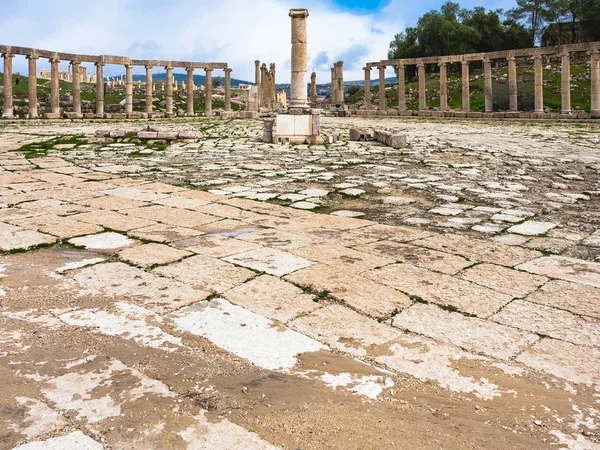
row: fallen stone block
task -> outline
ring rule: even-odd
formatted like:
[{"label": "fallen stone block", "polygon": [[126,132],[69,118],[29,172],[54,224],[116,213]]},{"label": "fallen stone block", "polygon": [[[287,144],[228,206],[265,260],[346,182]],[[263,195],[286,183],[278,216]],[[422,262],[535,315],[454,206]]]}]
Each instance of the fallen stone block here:
[{"label": "fallen stone block", "polygon": [[137,137],[143,139],[156,139],[158,136],[158,132],[150,131],[141,131],[137,133]]},{"label": "fallen stone block", "polygon": [[351,141],[365,141],[372,140],[373,136],[373,132],[371,130],[364,128],[354,128],[349,130],[350,138]]},{"label": "fallen stone block", "polygon": [[157,137],[158,139],[167,140],[173,140],[177,139],[178,133],[176,132],[162,131],[157,133]]},{"label": "fallen stone block", "polygon": [[191,139],[195,140],[196,139],[200,139],[203,137],[203,133],[202,133],[198,131],[183,131],[179,132],[178,137],[180,139]]},{"label": "fallen stone block", "polygon": [[400,130],[394,129],[388,129],[384,130],[376,130],[374,133],[374,139],[378,141],[383,143],[388,146],[397,149],[406,147],[407,145],[406,135],[401,133]]},{"label": "fallen stone block", "polygon": [[123,138],[125,135],[125,131],[123,130],[119,130],[115,131],[110,131],[108,137],[113,138]]}]

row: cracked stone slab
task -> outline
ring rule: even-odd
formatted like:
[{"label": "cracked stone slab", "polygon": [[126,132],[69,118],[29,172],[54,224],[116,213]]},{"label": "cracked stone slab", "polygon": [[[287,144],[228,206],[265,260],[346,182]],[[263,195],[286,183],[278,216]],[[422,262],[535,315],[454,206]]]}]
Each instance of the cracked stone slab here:
[{"label": "cracked stone slab", "polygon": [[204,336],[216,345],[239,356],[247,359],[259,366],[271,370],[278,370],[291,369],[296,365],[299,354],[327,349],[322,344],[308,337],[287,328],[271,320],[235,305],[224,299],[217,299],[210,302],[200,302],[177,311],[170,316],[177,328],[199,336]]},{"label": "cracked stone slab", "polygon": [[594,263],[578,259],[560,256],[549,256],[540,258],[517,266],[517,269],[536,274],[596,287],[600,287],[600,263]]},{"label": "cracked stone slab", "polygon": [[128,216],[115,211],[103,210],[80,214],[71,217],[77,220],[88,223],[100,225],[113,230],[124,231],[129,231],[138,228],[146,227],[157,224],[154,220],[149,220]]},{"label": "cracked stone slab", "polygon": [[516,297],[523,297],[537,289],[548,281],[547,277],[527,273],[501,266],[483,263],[475,266],[466,270],[459,275],[460,278],[498,291]]},{"label": "cracked stone slab", "polygon": [[195,253],[218,258],[224,257],[239,253],[256,249],[262,246],[249,242],[243,240],[221,235],[212,234],[197,236],[175,242],[172,244],[174,247],[186,249]]},{"label": "cracked stone slab", "polygon": [[13,224],[40,232],[53,235],[63,239],[81,235],[98,233],[104,230],[101,227],[71,218],[77,216],[66,217],[62,217],[54,215],[39,216],[11,221]]},{"label": "cracked stone slab", "polygon": [[149,267],[157,265],[162,265],[174,262],[179,260],[194,253],[187,251],[171,247],[167,245],[155,243],[148,243],[123,250],[119,252],[119,257],[124,260],[139,266],[145,267]]},{"label": "cracked stone slab", "polygon": [[271,275],[262,275],[228,291],[224,294],[225,298],[235,304],[250,310],[259,315],[285,323],[301,314],[312,312],[321,306],[313,300],[313,295],[308,294],[292,284]]},{"label": "cracked stone slab", "polygon": [[290,327],[324,343],[335,349],[349,353],[355,356],[366,356],[369,349],[389,342],[397,338],[401,332],[362,315],[340,305],[329,305],[310,314],[299,318],[289,323]]},{"label": "cracked stone slab", "polygon": [[138,208],[125,211],[128,216],[160,222],[178,227],[193,228],[204,225],[211,222],[218,221],[217,217],[195,211],[158,205]]},{"label": "cracked stone slab", "polygon": [[520,351],[539,339],[535,334],[524,332],[488,321],[477,318],[464,316],[458,313],[445,311],[434,305],[416,304],[393,318],[392,324],[396,327],[409,330],[416,333],[425,335],[431,338],[458,346],[472,352],[500,359],[507,360],[517,355]]},{"label": "cracked stone slab", "polygon": [[203,232],[193,229],[174,226],[163,224],[157,224],[146,227],[136,229],[128,231],[128,235],[141,239],[146,240],[164,243],[169,243],[201,235]]},{"label": "cracked stone slab", "polygon": [[240,236],[239,239],[270,247],[274,247],[287,250],[313,245],[315,243],[315,239],[304,234],[288,232],[272,228],[265,229],[261,229],[246,233]]},{"label": "cracked stone slab", "polygon": [[528,296],[525,300],[535,303],[550,306],[569,311],[575,314],[588,316],[600,319],[600,288],[596,288],[589,286],[564,281],[552,280],[537,291]]},{"label": "cracked stone slab", "polygon": [[19,249],[25,249],[36,246],[46,244],[51,244],[57,241],[57,237],[46,234],[26,229],[16,226],[0,222],[0,249],[4,251],[9,251]]},{"label": "cracked stone slab", "polygon": [[222,259],[231,263],[276,276],[282,276],[301,269],[311,266],[312,262],[296,255],[271,248],[261,248],[223,258]]},{"label": "cracked stone slab", "polygon": [[316,264],[308,268],[300,270],[285,277],[289,281],[302,286],[309,286],[320,293],[325,291],[334,297],[345,302],[357,310],[375,317],[385,317],[396,311],[409,307],[412,303],[406,295],[392,288],[372,281],[365,277],[323,264]]},{"label": "cracked stone slab", "polygon": [[513,233],[529,236],[535,236],[544,234],[556,227],[556,224],[549,222],[530,221],[532,220],[510,227],[507,231]]},{"label": "cracked stone slab", "polygon": [[515,300],[493,316],[491,320],[516,328],[545,335],[576,344],[594,347],[600,347],[600,320],[577,316],[569,312],[521,300]]},{"label": "cracked stone slab", "polygon": [[79,237],[70,239],[68,242],[77,246],[82,246],[87,249],[104,250],[118,249],[119,248],[127,247],[137,242],[121,234],[113,232],[105,232],[102,233]]},{"label": "cracked stone slab", "polygon": [[417,296],[425,301],[444,306],[449,305],[456,307],[459,311],[475,315],[479,317],[486,318],[490,316],[511,300],[512,296],[507,295],[482,286],[447,275],[429,271],[407,264],[395,264],[371,271],[364,274],[375,281],[390,286],[403,292],[410,296]]}]

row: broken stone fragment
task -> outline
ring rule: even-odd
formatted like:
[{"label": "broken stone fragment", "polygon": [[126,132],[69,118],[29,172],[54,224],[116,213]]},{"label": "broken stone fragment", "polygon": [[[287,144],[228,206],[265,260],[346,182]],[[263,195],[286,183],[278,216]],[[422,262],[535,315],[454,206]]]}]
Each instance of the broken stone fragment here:
[{"label": "broken stone fragment", "polygon": [[368,141],[373,139],[373,131],[365,128],[353,128],[349,130],[350,138],[351,141]]}]

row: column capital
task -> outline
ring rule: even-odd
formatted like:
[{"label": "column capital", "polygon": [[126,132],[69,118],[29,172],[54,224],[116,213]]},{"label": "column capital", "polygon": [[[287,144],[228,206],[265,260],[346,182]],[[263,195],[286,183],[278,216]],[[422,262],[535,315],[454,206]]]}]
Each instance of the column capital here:
[{"label": "column capital", "polygon": [[570,57],[570,52],[566,51],[564,51],[559,54],[559,55],[561,58],[564,57]]},{"label": "column capital", "polygon": [[363,67],[364,72],[365,71],[369,71],[370,73],[371,68],[370,66],[367,66]]},{"label": "column capital", "polygon": [[127,68],[132,68],[135,66],[131,64],[125,64],[124,67]]},{"label": "column capital", "polygon": [[78,66],[82,63],[79,61],[78,61],[74,60],[76,61],[72,61],[69,63],[73,66]]},{"label": "column capital", "polygon": [[461,63],[463,66],[466,65],[467,65],[471,62],[467,60],[462,60]]},{"label": "column capital", "polygon": [[260,66],[260,60],[255,60],[254,62],[256,66]]},{"label": "column capital", "polygon": [[289,17],[294,18],[306,18],[310,15],[307,9],[290,9],[289,13]]},{"label": "column capital", "polygon": [[96,62],[93,64],[97,67],[104,67],[106,64],[102,62]]},{"label": "column capital", "polygon": [[438,61],[438,66],[441,67],[446,66],[447,64],[447,62],[445,61],[440,61],[439,63]]},{"label": "column capital", "polygon": [[2,53],[2,57],[5,58],[14,58],[15,55],[7,52],[6,53]]},{"label": "column capital", "polygon": [[149,65],[145,65],[147,66],[144,66],[147,71],[148,69],[151,70],[153,69],[153,66]]},{"label": "column capital", "polygon": [[186,72],[190,73],[188,72],[194,72],[194,68],[192,67],[187,67],[185,68]]},{"label": "column capital", "polygon": [[481,61],[485,64],[488,64],[492,62],[492,60],[490,58],[486,57]]},{"label": "column capital", "polygon": [[600,54],[600,49],[596,48],[597,49],[593,49],[588,52],[589,55],[595,55]]},{"label": "column capital", "polygon": [[533,55],[531,56],[533,60],[535,60],[542,59],[542,55],[536,54],[537,55]]},{"label": "column capital", "polygon": [[56,58],[49,58],[49,62],[52,63],[59,63],[61,62],[60,59]]},{"label": "column capital", "polygon": [[26,59],[33,60],[38,60],[39,58],[39,56],[33,55],[26,55]]},{"label": "column capital", "polygon": [[376,66],[380,69],[384,69],[384,70],[386,69],[386,65],[382,64],[378,64],[380,65]]},{"label": "column capital", "polygon": [[204,68],[204,71],[207,73],[211,72],[214,70],[211,68]]},{"label": "column capital", "polygon": [[227,68],[223,70],[225,71],[223,72],[227,73],[231,73],[233,69],[229,68]]},{"label": "column capital", "polygon": [[418,61],[416,65],[418,67],[424,67],[425,65],[422,61]]},{"label": "column capital", "polygon": [[512,56],[508,56],[507,59],[506,57],[507,61],[515,61],[516,59],[515,57],[511,55]]},{"label": "column capital", "polygon": [[170,70],[173,70],[173,67],[172,66],[168,66],[168,65],[163,68],[168,71]]}]

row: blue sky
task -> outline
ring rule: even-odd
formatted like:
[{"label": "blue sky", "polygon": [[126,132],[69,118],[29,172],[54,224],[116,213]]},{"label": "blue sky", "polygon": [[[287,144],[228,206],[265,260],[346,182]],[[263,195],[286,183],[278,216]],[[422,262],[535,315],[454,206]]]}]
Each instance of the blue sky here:
[{"label": "blue sky", "polygon": [[[308,29],[308,67],[316,69],[318,82],[327,82],[330,78],[330,68],[336,60],[344,60],[345,80],[362,79],[364,63],[386,59],[389,43],[395,34],[414,24],[423,13],[441,7],[443,0],[422,0],[415,2],[404,0],[267,0],[222,0],[216,2],[205,0],[110,0],[95,1],[75,0],[1,0],[2,10],[0,17],[0,44],[37,48],[62,52],[96,55],[101,54],[128,56],[137,59],[152,59],[227,62],[236,78],[252,81],[254,76],[254,60],[277,65],[277,82],[288,82],[290,77],[290,23],[288,15],[289,8],[304,7],[309,8]],[[514,7],[514,0],[466,0],[459,2],[465,9],[480,5],[490,9]],[[27,63],[23,56],[14,59],[15,71],[26,72]],[[116,75],[125,72],[121,66],[107,66],[106,73]],[[38,69],[49,68],[48,61],[39,60]],[[144,67],[135,67],[133,73],[144,73]],[[60,68],[65,71],[69,62],[62,62]],[[88,72],[95,71],[90,64]]]}]

